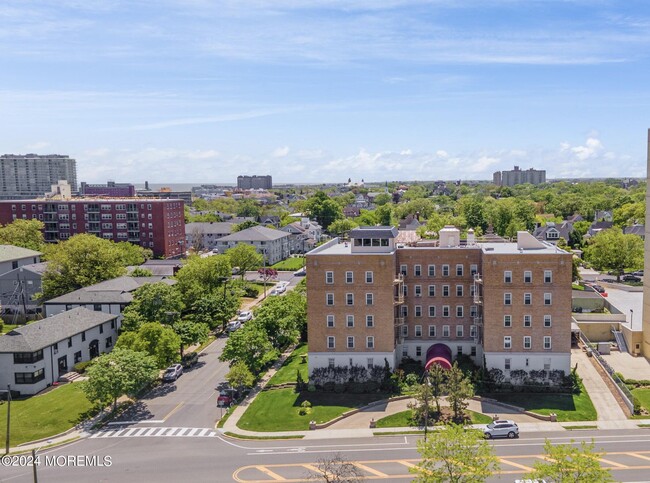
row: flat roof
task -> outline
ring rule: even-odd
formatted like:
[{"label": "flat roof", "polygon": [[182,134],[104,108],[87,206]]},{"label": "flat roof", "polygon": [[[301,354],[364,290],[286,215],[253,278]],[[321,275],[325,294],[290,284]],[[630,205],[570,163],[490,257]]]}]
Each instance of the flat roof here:
[{"label": "flat roof", "polygon": [[544,254],[568,254],[568,252],[558,248],[554,245],[546,242],[541,242],[541,246],[538,248],[518,248],[518,244],[514,242],[496,243],[479,243],[477,244],[485,254],[531,254],[535,255]]}]

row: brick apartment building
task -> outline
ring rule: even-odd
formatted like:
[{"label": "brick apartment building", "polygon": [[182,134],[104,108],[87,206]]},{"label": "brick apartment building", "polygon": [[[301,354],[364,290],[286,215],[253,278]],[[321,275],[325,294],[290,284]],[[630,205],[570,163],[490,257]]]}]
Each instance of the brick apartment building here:
[{"label": "brick apartment building", "polygon": [[6,224],[18,219],[37,219],[45,223],[44,236],[46,242],[55,242],[67,239],[76,234],[88,233],[117,242],[126,241],[151,249],[156,257],[176,257],[184,254],[185,248],[184,204],[182,200],[163,200],[126,198],[122,199],[92,199],[76,198],[63,200],[43,199],[0,201],[0,224]]},{"label": "brick apartment building", "polygon": [[383,365],[385,358],[393,368],[406,356],[426,364],[435,355],[453,360],[458,354],[467,354],[479,365],[502,369],[507,378],[510,370],[570,370],[572,255],[520,231],[516,243],[475,243],[471,232],[461,245],[459,229],[448,227],[441,230],[439,243],[427,242],[414,246],[402,246],[395,243],[397,229],[388,226],[352,229],[349,241],[333,240],[307,254],[309,370],[330,365]]}]

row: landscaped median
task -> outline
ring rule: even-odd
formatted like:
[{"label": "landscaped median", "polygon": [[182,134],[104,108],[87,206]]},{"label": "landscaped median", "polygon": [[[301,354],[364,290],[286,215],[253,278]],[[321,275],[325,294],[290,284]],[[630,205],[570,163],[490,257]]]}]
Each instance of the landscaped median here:
[{"label": "landscaped median", "polygon": [[[406,410],[387,416],[376,421],[376,428],[398,428],[417,427],[417,424],[413,422],[413,410]],[[490,424],[493,420],[491,417],[484,414],[469,410],[465,410],[464,412],[470,419],[469,424]],[[444,423],[437,423],[441,425]]]}]

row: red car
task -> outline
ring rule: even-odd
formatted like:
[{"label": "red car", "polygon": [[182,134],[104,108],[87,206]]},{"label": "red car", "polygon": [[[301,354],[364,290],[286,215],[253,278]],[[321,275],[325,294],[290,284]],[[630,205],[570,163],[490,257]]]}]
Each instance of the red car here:
[{"label": "red car", "polygon": [[228,407],[234,403],[238,396],[237,390],[231,388],[229,389],[222,389],[217,399],[217,407]]}]

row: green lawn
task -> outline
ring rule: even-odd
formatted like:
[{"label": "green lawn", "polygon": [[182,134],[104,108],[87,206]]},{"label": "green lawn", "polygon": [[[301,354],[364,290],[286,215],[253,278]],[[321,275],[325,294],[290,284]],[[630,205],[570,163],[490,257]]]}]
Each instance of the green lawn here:
[{"label": "green lawn", "polygon": [[650,411],[650,389],[637,388],[631,391],[634,396],[638,399],[640,404],[648,411]]},{"label": "green lawn", "polygon": [[3,326],[2,331],[1,329],[0,333],[7,333],[14,329],[18,327],[20,327],[20,325],[16,325],[8,324],[4,323]]},{"label": "green lawn", "polygon": [[296,271],[303,267],[304,263],[304,257],[294,257],[278,262],[270,267],[280,271]]},{"label": "green lawn", "polygon": [[301,355],[306,355],[308,350],[307,344],[302,344],[297,347],[287,359],[283,365],[276,373],[269,382],[270,385],[287,383],[290,382],[296,382],[297,376],[297,370],[299,369],[304,381],[308,381],[308,366],[307,362],[302,362]]},{"label": "green lawn", "polygon": [[580,395],[572,394],[542,393],[504,393],[492,394],[489,396],[499,401],[521,407],[536,413],[544,415],[548,415],[551,413],[556,413],[560,422],[581,421],[595,421],[597,418],[597,413],[586,390],[582,387]]},{"label": "green lawn", "polygon": [[[364,394],[309,392],[297,393],[292,389],[280,389],[260,392],[238,422],[238,427],[245,430],[258,431],[284,431],[307,430],[309,426],[309,421],[313,420],[319,423],[330,421],[345,412],[356,407],[360,407],[374,401],[387,398],[386,394]],[[299,415],[300,406],[306,399],[312,404],[311,413],[303,416]]]},{"label": "green lawn", "polygon": [[[11,431],[10,438],[11,446],[56,435],[71,428],[87,415],[93,406],[87,399],[81,389],[81,383],[72,383],[60,386],[42,395],[33,396],[25,399],[13,400],[11,404]],[[6,435],[6,417],[7,405],[5,401],[0,407],[0,434]]]},{"label": "green lawn", "polygon": [[[411,410],[407,410],[379,419],[376,423],[376,428],[408,427],[412,425],[411,420]],[[469,410],[466,411],[471,419],[471,424],[488,424],[492,422],[492,418],[489,416]]]}]

